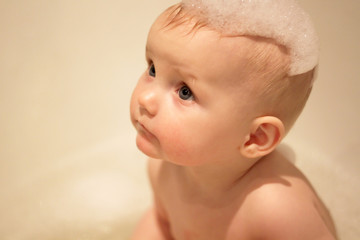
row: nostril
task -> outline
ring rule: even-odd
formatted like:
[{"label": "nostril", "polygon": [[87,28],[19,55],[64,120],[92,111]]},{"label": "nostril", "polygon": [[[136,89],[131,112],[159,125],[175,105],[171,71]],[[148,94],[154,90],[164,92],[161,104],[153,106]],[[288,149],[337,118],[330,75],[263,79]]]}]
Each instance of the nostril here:
[{"label": "nostril", "polygon": [[148,116],[152,116],[155,115],[151,113],[153,112],[151,112],[146,108],[145,108],[142,106],[140,106],[139,111],[141,116],[144,115]]}]

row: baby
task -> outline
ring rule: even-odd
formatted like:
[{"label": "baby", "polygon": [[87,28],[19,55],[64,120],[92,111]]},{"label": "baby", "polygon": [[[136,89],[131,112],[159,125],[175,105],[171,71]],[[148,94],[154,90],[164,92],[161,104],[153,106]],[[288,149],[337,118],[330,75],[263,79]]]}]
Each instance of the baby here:
[{"label": "baby", "polygon": [[189,0],[171,7],[159,16],[149,31],[146,49],[147,69],[138,82],[131,99],[131,120],[137,131],[136,145],[149,159],[148,169],[154,196],[154,206],[145,213],[134,234],[132,240],[158,240],[165,239],[188,240],[240,240],[263,239],[289,240],[336,239],[335,228],[327,210],[302,173],[275,149],[292,126],[303,108],[311,91],[317,59],[317,46],[315,34],[306,14],[291,0],[245,0],[227,1],[205,0],[199,1]]}]

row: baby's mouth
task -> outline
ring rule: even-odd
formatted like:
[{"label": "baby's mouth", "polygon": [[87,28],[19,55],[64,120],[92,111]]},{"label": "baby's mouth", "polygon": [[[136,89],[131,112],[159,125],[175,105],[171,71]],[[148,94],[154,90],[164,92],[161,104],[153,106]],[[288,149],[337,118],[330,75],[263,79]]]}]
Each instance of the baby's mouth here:
[{"label": "baby's mouth", "polygon": [[151,140],[149,139],[154,139],[155,137],[144,125],[139,122],[137,122],[136,126],[137,124],[137,127],[138,133],[144,136],[148,139]]}]

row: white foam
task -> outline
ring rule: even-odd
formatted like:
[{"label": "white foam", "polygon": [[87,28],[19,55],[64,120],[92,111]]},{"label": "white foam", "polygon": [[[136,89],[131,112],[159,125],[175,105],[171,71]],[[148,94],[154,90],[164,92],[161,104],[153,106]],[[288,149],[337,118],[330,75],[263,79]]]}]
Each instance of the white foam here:
[{"label": "white foam", "polygon": [[301,8],[295,0],[182,0],[183,7],[190,9],[201,18],[205,18],[210,25],[222,33],[234,35],[247,35],[264,37],[273,39],[278,43],[285,46],[289,51],[291,58],[291,62],[289,74],[294,75],[304,73],[314,68],[318,63],[318,39],[313,25],[308,14]]}]

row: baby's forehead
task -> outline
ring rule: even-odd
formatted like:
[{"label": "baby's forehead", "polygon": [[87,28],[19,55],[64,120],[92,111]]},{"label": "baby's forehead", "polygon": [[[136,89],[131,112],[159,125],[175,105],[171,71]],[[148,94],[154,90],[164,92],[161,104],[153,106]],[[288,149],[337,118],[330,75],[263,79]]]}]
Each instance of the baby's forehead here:
[{"label": "baby's forehead", "polygon": [[[242,35],[226,35],[212,28],[197,18],[197,17],[183,12],[179,14],[179,6],[173,6],[160,15],[154,24],[156,26],[154,30],[158,33],[159,31],[165,34],[172,32],[171,33],[180,40],[186,41],[190,44],[201,45],[198,47],[215,48],[220,51],[224,51],[224,56],[230,52],[233,58],[232,61],[236,61],[236,59],[248,62],[247,67],[254,67],[253,71],[258,71],[265,70],[270,66],[272,62],[276,63],[280,61],[284,62],[284,65],[289,64],[289,58],[287,50],[284,46],[278,44],[274,40],[262,37]],[[229,59],[228,59],[228,64],[236,64]],[[200,39],[200,41],[195,41],[196,39]]]}]

